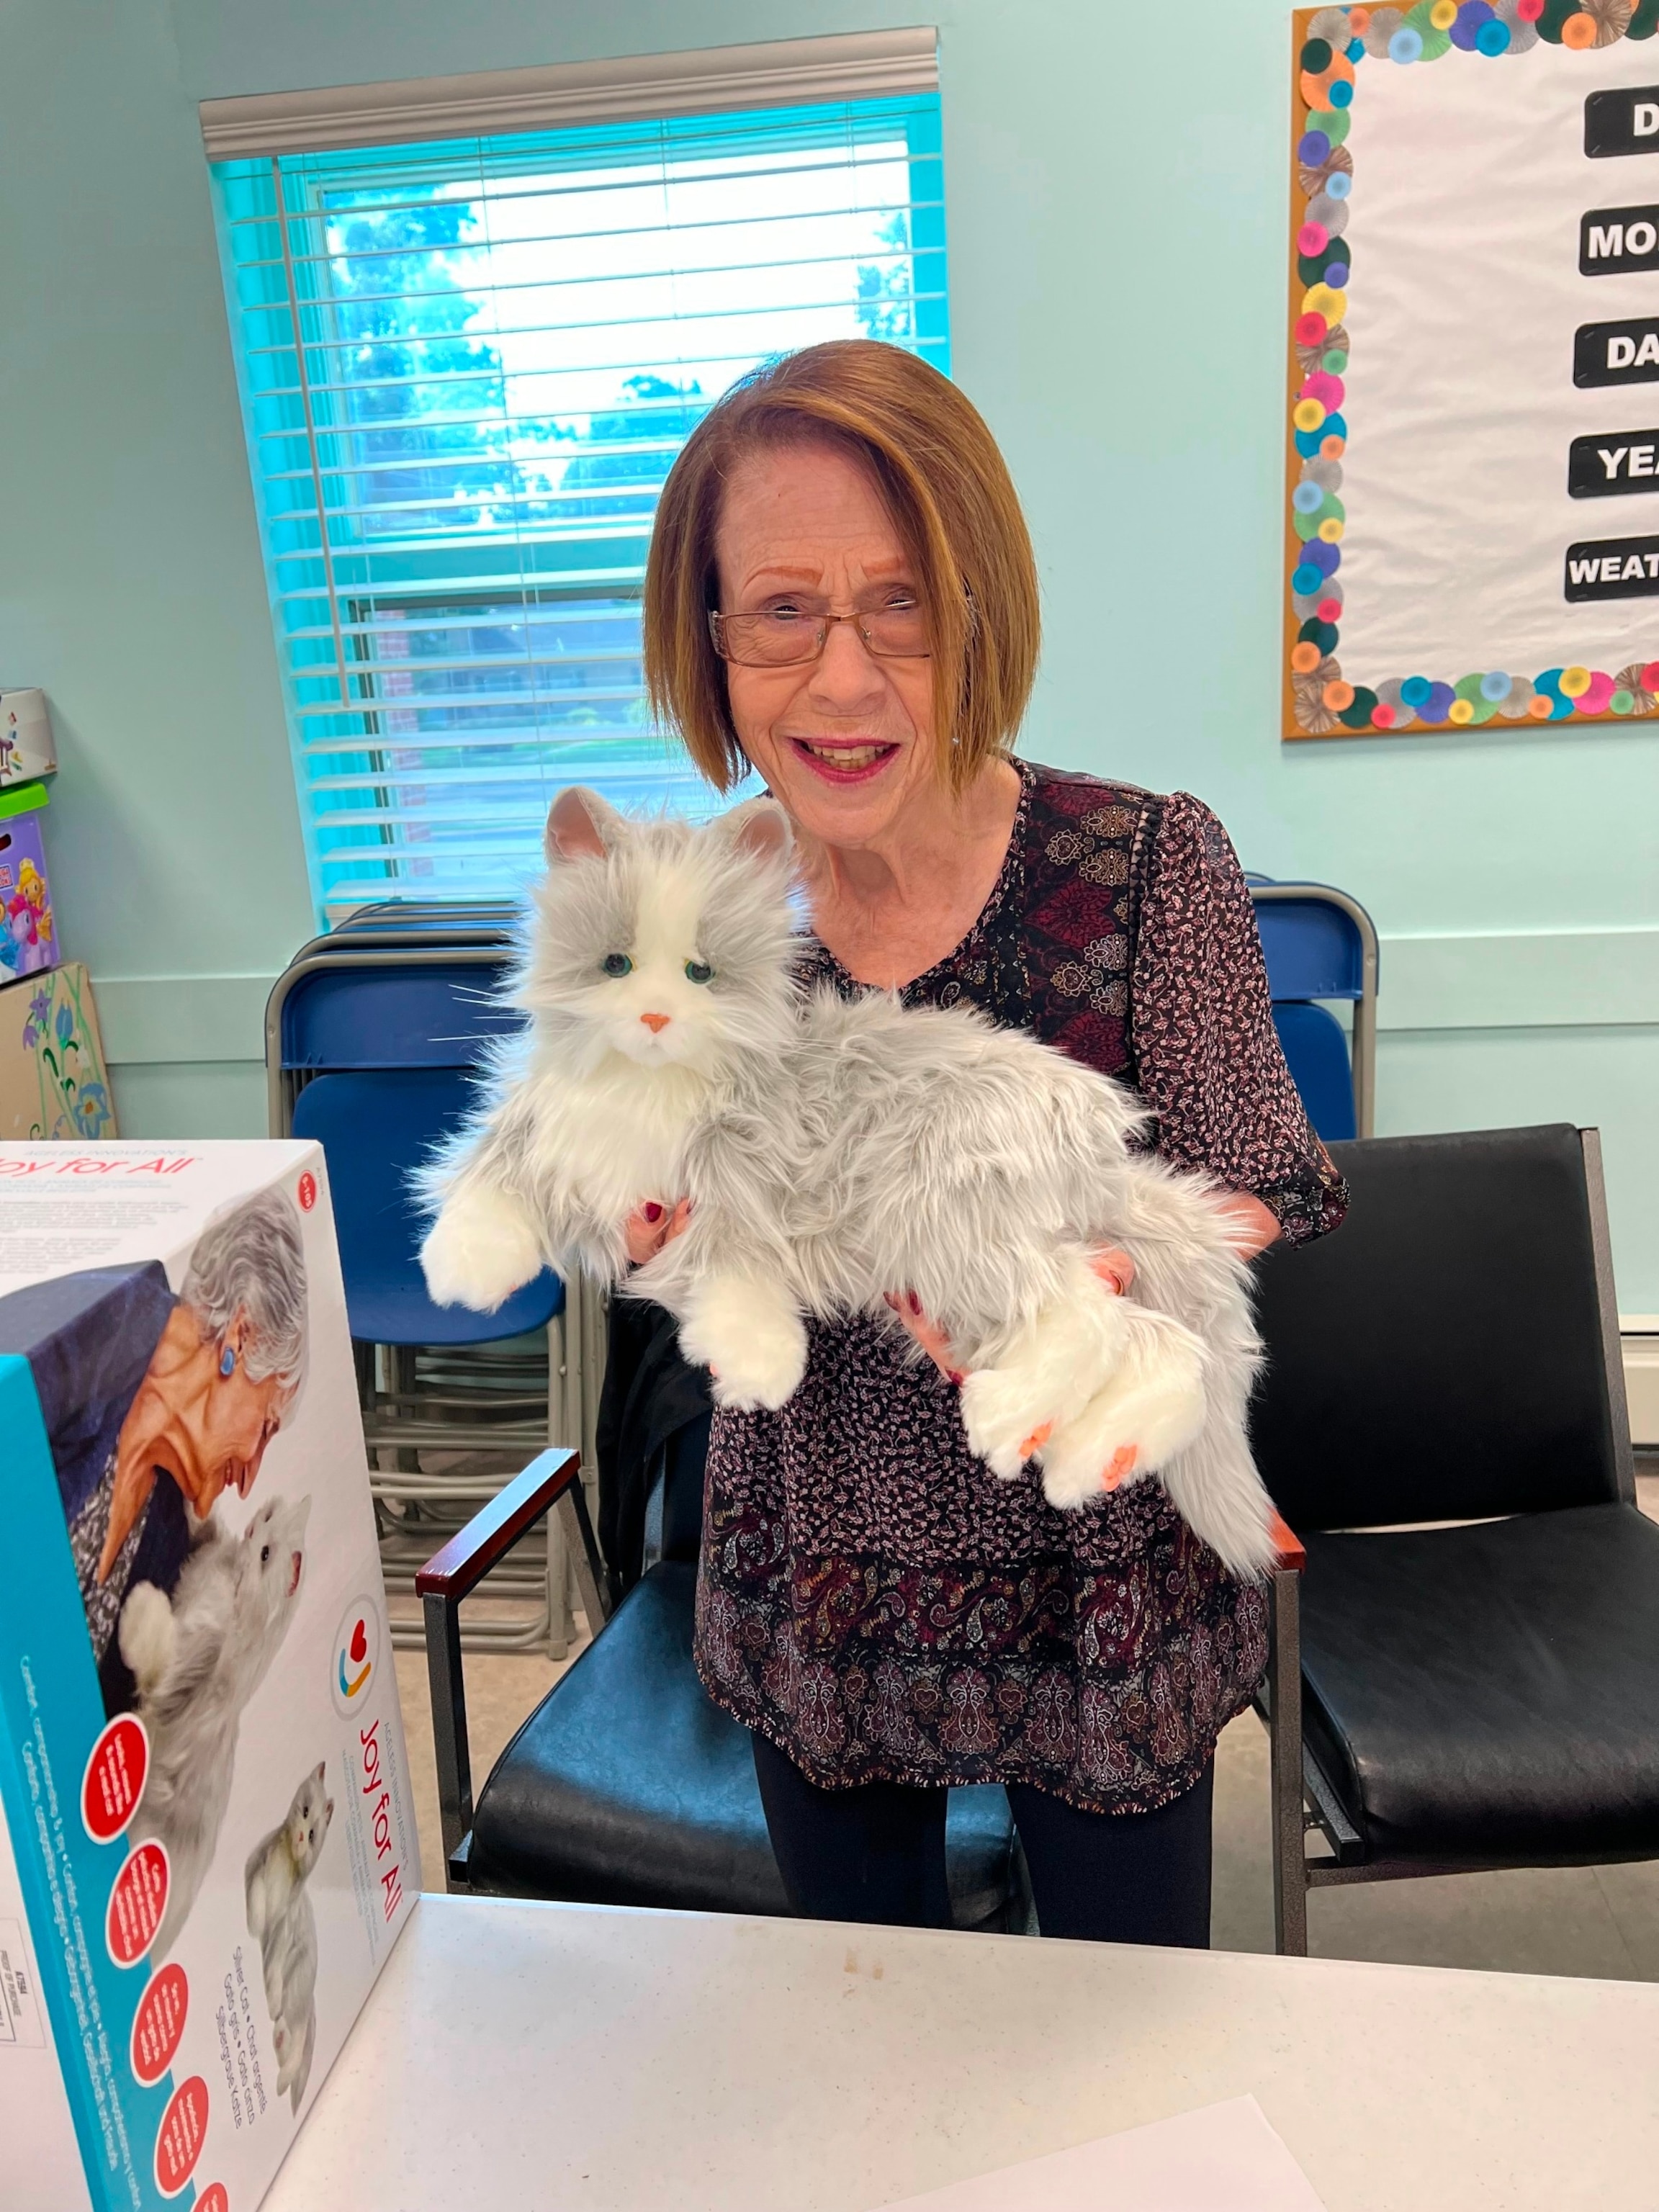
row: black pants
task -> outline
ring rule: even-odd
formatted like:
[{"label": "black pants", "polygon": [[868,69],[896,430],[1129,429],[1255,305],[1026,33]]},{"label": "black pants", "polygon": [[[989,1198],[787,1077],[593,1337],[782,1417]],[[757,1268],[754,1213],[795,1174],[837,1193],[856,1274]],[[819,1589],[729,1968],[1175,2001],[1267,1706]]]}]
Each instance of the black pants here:
[{"label": "black pants", "polygon": [[[1190,1791],[1152,1814],[1109,1815],[1082,1811],[1028,1785],[1011,1784],[1008,1793],[1028,1864],[1040,1927],[1043,1936],[1198,1948],[1209,1947],[1212,1763]],[[757,1778],[770,1836],[792,1908],[801,1917],[941,1928],[951,1925],[945,1857],[946,1790],[877,1782],[843,1790],[820,1789],[764,1737],[752,1734]]]}]

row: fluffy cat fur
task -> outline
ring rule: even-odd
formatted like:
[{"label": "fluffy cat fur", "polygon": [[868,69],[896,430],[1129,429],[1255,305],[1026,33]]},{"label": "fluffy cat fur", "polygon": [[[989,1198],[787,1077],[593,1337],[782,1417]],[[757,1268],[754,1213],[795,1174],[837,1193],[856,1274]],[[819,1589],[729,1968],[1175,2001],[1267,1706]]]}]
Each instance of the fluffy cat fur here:
[{"label": "fluffy cat fur", "polygon": [[291,1620],[301,1584],[308,1497],[292,1504],[275,1497],[252,1517],[240,1539],[210,1517],[186,1559],[171,1598],[147,1582],[136,1584],[125,1598],[117,1629],[120,1651],[138,1686],[137,1709],[149,1737],[150,1761],[145,1790],[130,1834],[134,1842],[153,1836],[167,1848],[170,1875],[167,1905],[153,1955],[164,1956],[187,1917],[211,1860],[228,1800],[240,1715],[264,1675]]},{"label": "fluffy cat fur", "polygon": [[[1271,1561],[1270,1508],[1249,1452],[1243,1416],[1259,1355],[1243,1260],[1211,1187],[1129,1147],[1148,1117],[1125,1087],[971,1009],[907,1009],[892,995],[798,988],[789,825],[775,803],[757,799],[698,830],[674,818],[630,823],[590,792],[572,791],[554,802],[528,951],[511,996],[531,1018],[496,1060],[483,1109],[421,1179],[434,1221],[421,1255],[433,1297],[489,1311],[546,1264],[573,1267],[673,1312],[688,1358],[712,1367],[720,1403],[776,1408],[799,1383],[807,1350],[803,1317],[870,1314],[897,1328],[883,1294],[908,1291],[947,1335],[965,1370],[962,1413],[969,1443],[1000,1476],[1016,1474],[1036,1438],[1046,1497],[1064,1509],[1098,1496],[1109,1465],[1160,1475],[1177,1509],[1236,1573],[1256,1575]],[[689,1227],[648,1263],[627,1276],[624,1222],[640,1204],[690,1197]],[[1118,1245],[1136,1262],[1133,1296],[1109,1295],[1089,1268],[1089,1252]]]},{"label": "fluffy cat fur", "polygon": [[289,2094],[296,2117],[307,2081],[314,2047],[317,1940],[314,1915],[304,1884],[317,1863],[335,1807],[325,1790],[325,1764],[320,1762],[299,1784],[284,1821],[261,1841],[246,1863],[245,1883],[248,1929],[261,1945],[264,1985],[272,2027],[273,2049],[278,2062],[276,2094]]}]

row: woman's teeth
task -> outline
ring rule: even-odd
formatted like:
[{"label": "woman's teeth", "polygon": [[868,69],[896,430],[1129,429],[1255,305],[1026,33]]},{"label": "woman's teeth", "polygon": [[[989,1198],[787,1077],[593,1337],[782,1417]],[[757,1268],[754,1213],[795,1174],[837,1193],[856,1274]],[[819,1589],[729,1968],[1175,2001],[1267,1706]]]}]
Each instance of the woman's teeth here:
[{"label": "woman's teeth", "polygon": [[891,747],[886,744],[840,745],[831,746],[819,745],[803,740],[804,748],[816,757],[832,766],[849,770],[867,767],[890,750]]}]

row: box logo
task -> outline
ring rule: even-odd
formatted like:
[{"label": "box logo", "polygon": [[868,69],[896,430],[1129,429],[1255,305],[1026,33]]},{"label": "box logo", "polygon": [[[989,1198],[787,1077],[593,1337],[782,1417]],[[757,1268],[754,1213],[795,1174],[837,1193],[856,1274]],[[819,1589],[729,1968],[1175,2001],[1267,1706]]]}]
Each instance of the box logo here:
[{"label": "box logo", "polygon": [[380,1631],[379,1607],[365,1595],[359,1595],[344,1612],[336,1635],[331,1691],[337,1712],[347,1718],[365,1709],[380,1658]]}]

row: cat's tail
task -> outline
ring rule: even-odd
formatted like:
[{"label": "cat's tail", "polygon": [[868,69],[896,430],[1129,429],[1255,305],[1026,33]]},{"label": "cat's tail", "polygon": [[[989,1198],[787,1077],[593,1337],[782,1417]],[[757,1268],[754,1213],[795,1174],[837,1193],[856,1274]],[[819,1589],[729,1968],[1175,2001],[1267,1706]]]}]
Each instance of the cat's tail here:
[{"label": "cat's tail", "polygon": [[1217,1419],[1212,1410],[1197,1439],[1158,1470],[1158,1477],[1174,1505],[1192,1530],[1218,1554],[1228,1571],[1243,1581],[1261,1581],[1274,1563],[1273,1508],[1254,1462],[1244,1432],[1236,1421]]}]

